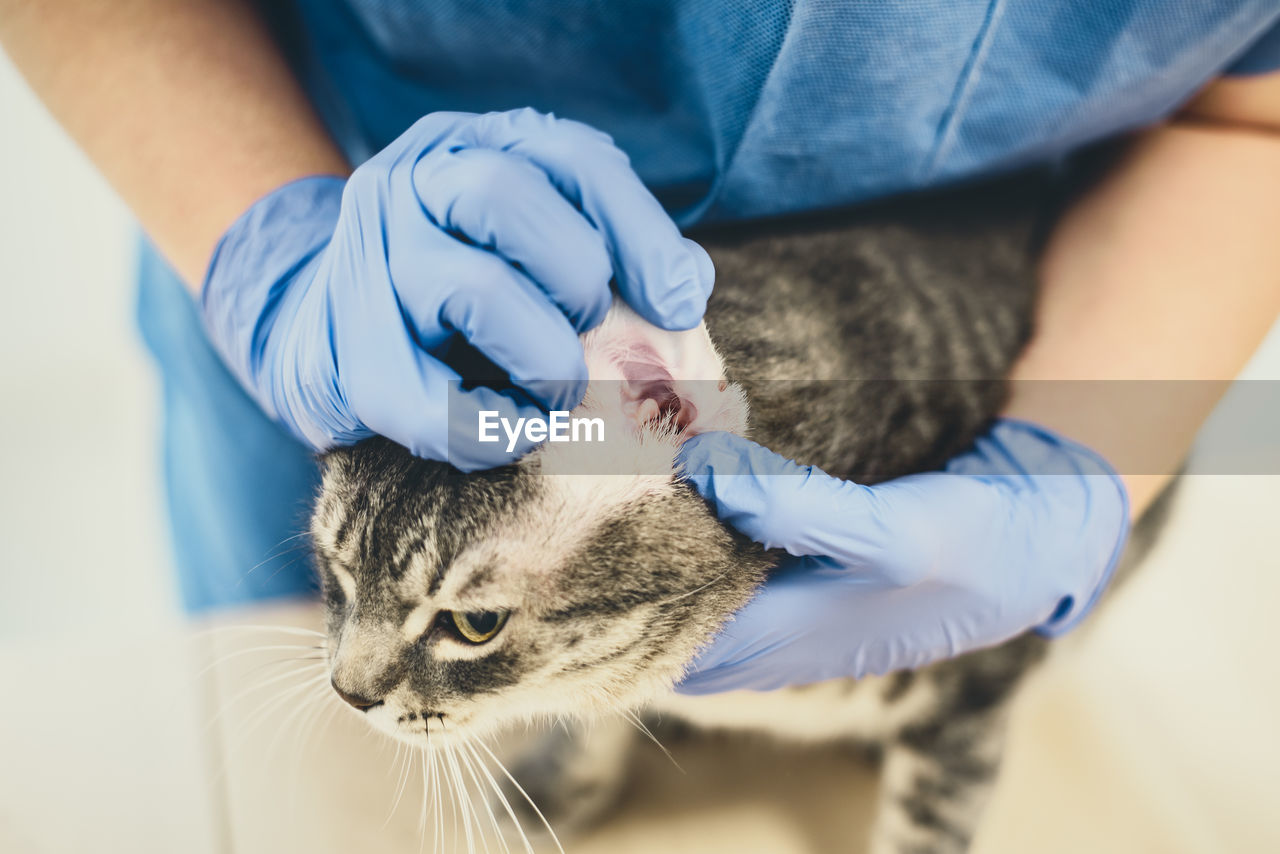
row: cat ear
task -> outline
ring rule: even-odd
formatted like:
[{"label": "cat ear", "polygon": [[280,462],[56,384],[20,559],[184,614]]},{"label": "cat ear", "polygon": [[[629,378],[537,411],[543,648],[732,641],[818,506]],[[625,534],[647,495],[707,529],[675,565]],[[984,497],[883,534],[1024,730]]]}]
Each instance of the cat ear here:
[{"label": "cat ear", "polygon": [[624,418],[642,430],[651,428],[674,431],[681,439],[709,431],[724,430],[741,434],[746,432],[748,413],[747,401],[740,388],[726,379],[722,361],[703,323],[691,330],[674,332],[653,326],[617,299],[603,323],[584,338],[584,349],[595,397],[616,397]]}]

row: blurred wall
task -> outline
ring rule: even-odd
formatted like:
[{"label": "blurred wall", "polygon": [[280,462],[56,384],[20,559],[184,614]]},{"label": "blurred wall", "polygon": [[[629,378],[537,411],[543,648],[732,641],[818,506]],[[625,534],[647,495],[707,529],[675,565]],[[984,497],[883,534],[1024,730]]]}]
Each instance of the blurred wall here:
[{"label": "blurred wall", "polygon": [[136,230],[126,208],[39,103],[5,57],[0,53],[0,230],[0,522],[0,566],[5,592],[0,598],[0,640],[73,634],[88,638],[109,627],[115,632],[141,630],[176,619],[176,596],[168,566],[157,471],[158,386],[135,328],[132,274]]}]

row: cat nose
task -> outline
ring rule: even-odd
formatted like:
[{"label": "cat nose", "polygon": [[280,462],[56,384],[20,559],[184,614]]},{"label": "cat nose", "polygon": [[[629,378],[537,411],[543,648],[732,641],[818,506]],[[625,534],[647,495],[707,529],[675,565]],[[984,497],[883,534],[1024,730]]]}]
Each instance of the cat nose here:
[{"label": "cat nose", "polygon": [[341,699],[359,711],[367,711],[382,704],[385,700],[371,700],[355,694],[344,691],[331,677],[331,686]]}]

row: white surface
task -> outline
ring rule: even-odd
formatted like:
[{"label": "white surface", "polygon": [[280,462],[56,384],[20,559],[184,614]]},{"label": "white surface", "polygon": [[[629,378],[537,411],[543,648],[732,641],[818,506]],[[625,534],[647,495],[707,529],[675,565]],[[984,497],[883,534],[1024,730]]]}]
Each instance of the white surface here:
[{"label": "white surface", "polygon": [[[317,729],[297,726],[307,710],[294,699],[262,687],[263,671],[223,662],[212,679],[198,675],[209,649],[227,644],[184,634],[177,616],[159,502],[156,385],[133,328],[132,228],[125,210],[0,58],[0,282],[0,393],[4,402],[0,430],[0,746],[0,852],[220,852],[417,850],[415,784],[385,830],[382,824],[395,790],[390,754],[350,720]],[[1009,766],[978,848],[987,852],[1211,852],[1280,850],[1280,834],[1271,812],[1280,784],[1280,686],[1277,682],[1280,624],[1270,613],[1280,597],[1280,477],[1191,478],[1169,535],[1141,577],[1036,680],[1020,703]],[[575,851],[826,851],[856,819],[844,806],[868,785],[843,769],[838,757],[776,757],[767,751],[727,754],[680,756],[691,775],[679,776],[654,750],[645,756],[635,800],[621,818]],[[1273,334],[1250,375],[1280,378],[1280,334]],[[262,619],[315,621],[306,610]]]},{"label": "white surface", "polygon": [[0,52],[0,274],[0,526],[0,562],[6,591],[0,599],[0,640],[73,634],[85,637],[141,632],[174,621],[176,600],[159,513],[157,384],[135,328],[133,274],[134,228],[123,205],[47,114]]},{"label": "white surface", "polygon": [[203,727],[209,716],[191,643],[174,632],[138,633],[129,640],[88,632],[71,640],[33,645],[0,644],[0,802],[0,850],[9,854],[79,854],[86,852],[153,854],[214,854],[224,822]]}]

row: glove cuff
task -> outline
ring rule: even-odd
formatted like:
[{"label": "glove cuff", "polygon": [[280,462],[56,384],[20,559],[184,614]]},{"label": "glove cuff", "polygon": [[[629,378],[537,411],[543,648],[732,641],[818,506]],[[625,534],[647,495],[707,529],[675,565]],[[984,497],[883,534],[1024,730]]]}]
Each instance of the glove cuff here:
[{"label": "glove cuff", "polygon": [[1051,449],[1058,462],[1041,471],[1027,472],[1033,476],[1057,477],[1070,476],[1079,482],[1084,493],[1086,521],[1092,525],[1109,526],[1118,517],[1118,530],[1113,539],[1108,532],[1101,535],[1113,543],[1103,570],[1089,588],[1078,594],[1064,597],[1049,619],[1034,629],[1036,633],[1049,638],[1061,636],[1075,627],[1090,614],[1106,590],[1122,556],[1130,530],[1130,502],[1124,482],[1111,464],[1095,450],[1035,423],[1017,419],[1000,419],[993,431],[1012,430],[1031,435]]},{"label": "glove cuff", "polygon": [[[268,416],[280,423],[282,419],[263,376],[269,334],[291,284],[315,262],[334,234],[346,180],[338,176],[309,176],[290,182],[258,200],[230,226],[215,248],[200,293],[200,309],[206,333],[227,367]],[[299,432],[285,423],[296,436]]]}]

